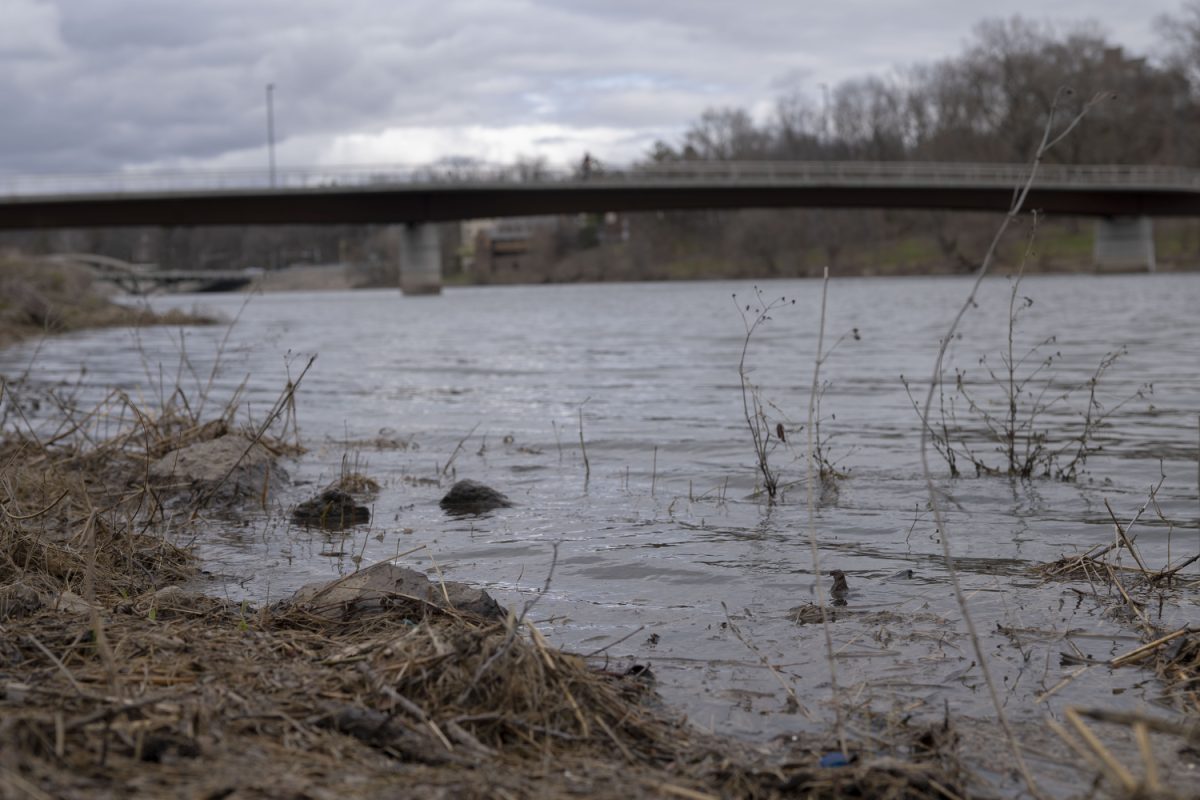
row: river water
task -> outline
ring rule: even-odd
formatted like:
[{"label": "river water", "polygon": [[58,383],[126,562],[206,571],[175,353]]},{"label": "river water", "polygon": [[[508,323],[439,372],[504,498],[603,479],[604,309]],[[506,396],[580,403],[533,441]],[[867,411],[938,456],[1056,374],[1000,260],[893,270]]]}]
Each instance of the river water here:
[{"label": "river water", "polygon": [[[232,523],[215,518],[195,543],[212,574],[207,591],[261,602],[409,550],[401,562],[485,587],[503,603],[521,607],[553,576],[531,616],[554,643],[582,652],[600,651],[615,664],[650,663],[666,701],[701,727],[759,738],[829,724],[830,679],[822,628],[789,620],[788,609],[814,600],[803,456],[807,407],[819,325],[820,281],[760,283],[763,299],[786,298],[749,342],[747,368],[773,426],[781,421],[790,437],[770,454],[785,486],[781,504],[760,497],[737,368],[746,333],[742,314],[758,300],[753,284],[728,282],[451,288],[438,297],[402,297],[396,290],[261,295],[174,296],[153,302],[239,318],[235,326],[93,332],[30,343],[0,353],[0,373],[15,374],[32,361],[39,381],[79,383],[84,397],[120,385],[150,403],[175,382],[197,397],[220,355],[210,403],[229,397],[244,380],[249,417],[259,420],[312,354],[318,357],[296,392],[299,431],[309,451],[289,465],[293,487],[275,501],[282,512]],[[1019,292],[1033,302],[1018,318],[1016,354],[1044,342],[1022,365],[1022,374],[1055,357],[1026,388],[1046,402],[1087,381],[1106,354],[1128,348],[1101,379],[1096,398],[1111,413],[1093,441],[1103,446],[1076,482],[947,475],[945,464],[931,451],[964,588],[1009,713],[1032,749],[1035,770],[1060,794],[1070,794],[1072,760],[1041,720],[1069,703],[1133,709],[1159,705],[1161,689],[1143,669],[1088,668],[1044,702],[1035,699],[1080,667],[1059,665],[1063,651],[1107,659],[1137,645],[1132,625],[1108,615],[1087,584],[1043,583],[1029,568],[1114,539],[1106,501],[1122,520],[1132,518],[1161,478],[1156,500],[1169,525],[1150,509],[1134,528],[1143,557],[1155,568],[1199,551],[1200,274],[1026,277]],[[826,344],[842,339],[823,364],[822,437],[843,478],[816,489],[815,529],[823,570],[844,569],[851,585],[845,616],[831,626],[844,702],[883,726],[901,718],[940,719],[946,707],[987,743],[994,715],[954,600],[920,470],[919,423],[900,376],[924,394],[940,337],[971,286],[968,278],[836,279],[829,286]],[[984,372],[1002,367],[1010,281],[988,279],[950,350],[948,366],[967,370],[967,391],[991,411],[1003,407],[1004,393]],[[333,535],[293,528],[283,512],[337,477],[345,461],[382,483],[371,526]],[[516,506],[481,517],[448,518],[436,503],[455,477],[480,480],[509,494]],[[1086,387],[1053,404],[1035,424],[1059,435],[1079,430],[1087,402]],[[1168,596],[1161,612],[1163,626],[1198,618],[1195,595]],[[983,743],[975,757],[1004,783],[1003,748]],[[787,713],[783,683],[793,689],[808,713]],[[1196,768],[1180,762],[1171,779],[1195,781]],[[950,386],[962,421],[979,424]]]}]

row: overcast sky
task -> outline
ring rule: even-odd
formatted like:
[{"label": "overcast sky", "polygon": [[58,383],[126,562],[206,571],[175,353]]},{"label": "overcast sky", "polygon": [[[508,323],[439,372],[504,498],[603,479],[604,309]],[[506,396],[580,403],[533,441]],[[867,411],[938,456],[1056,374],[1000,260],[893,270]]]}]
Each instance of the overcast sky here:
[{"label": "overcast sky", "polygon": [[577,161],[586,150],[605,161],[626,162],[643,155],[656,138],[672,142],[707,107],[739,106],[765,115],[778,95],[796,89],[820,97],[819,85],[957,55],[980,19],[1017,15],[1060,23],[1093,19],[1112,40],[1133,52],[1153,56],[1155,17],[1180,11],[1180,0],[988,0],[835,0],[336,0],[0,0],[0,172],[21,173],[266,166],[266,84],[274,83],[278,164],[424,163],[452,155],[495,161],[539,155],[559,164]]}]

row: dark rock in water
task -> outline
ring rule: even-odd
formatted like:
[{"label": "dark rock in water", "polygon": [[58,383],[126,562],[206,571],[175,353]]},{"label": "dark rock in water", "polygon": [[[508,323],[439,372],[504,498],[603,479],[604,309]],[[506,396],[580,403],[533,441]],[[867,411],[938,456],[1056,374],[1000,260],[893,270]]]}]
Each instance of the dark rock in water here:
[{"label": "dark rock in water", "polygon": [[315,527],[327,530],[341,530],[352,525],[367,524],[370,520],[370,510],[364,506],[356,505],[354,498],[349,494],[337,489],[327,489],[317,497],[299,504],[294,510],[292,516],[293,522],[310,527]]},{"label": "dark rock in water", "polygon": [[849,593],[849,588],[845,573],[841,570],[834,570],[830,572],[830,576],[833,580],[833,584],[830,590],[831,595],[835,597],[840,596],[844,596]]},{"label": "dark rock in water", "polygon": [[470,480],[461,480],[454,484],[440,502],[440,506],[450,514],[480,514],[498,508],[509,507],[513,505],[505,495],[483,484]]},{"label": "dark rock in water", "polygon": [[333,619],[342,619],[356,610],[385,609],[401,598],[411,598],[419,602],[491,619],[502,619],[508,613],[485,591],[460,582],[448,581],[434,582],[420,572],[385,562],[381,562],[345,578],[326,583],[316,583],[303,586],[293,597],[292,602],[303,606],[311,613]]},{"label": "dark rock in water", "polygon": [[849,593],[849,588],[845,573],[841,570],[834,570],[829,574],[833,579],[833,584],[830,590],[830,595],[832,599],[832,604],[836,606],[843,606],[847,604],[846,597]]}]

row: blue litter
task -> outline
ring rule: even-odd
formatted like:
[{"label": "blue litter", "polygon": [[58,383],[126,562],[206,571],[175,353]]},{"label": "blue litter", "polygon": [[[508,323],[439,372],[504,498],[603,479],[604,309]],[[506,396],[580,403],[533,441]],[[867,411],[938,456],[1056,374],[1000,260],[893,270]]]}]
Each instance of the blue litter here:
[{"label": "blue litter", "polygon": [[826,768],[839,767],[843,767],[849,765],[852,759],[846,755],[840,752],[827,753],[820,758],[819,765]]}]

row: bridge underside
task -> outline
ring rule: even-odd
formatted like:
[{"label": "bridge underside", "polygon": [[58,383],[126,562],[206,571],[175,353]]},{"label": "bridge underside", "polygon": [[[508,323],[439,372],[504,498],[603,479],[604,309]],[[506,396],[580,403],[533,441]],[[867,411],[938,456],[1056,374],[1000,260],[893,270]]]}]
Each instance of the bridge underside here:
[{"label": "bridge underside", "polygon": [[[363,187],[269,191],[247,190],[178,194],[97,195],[81,197],[22,197],[0,200],[0,229],[18,229],[133,226],[173,226],[308,224],[379,224],[439,222],[467,219],[556,214],[752,208],[885,208],[960,211],[1006,211],[1013,198],[1012,186],[987,188],[951,187],[846,186],[698,183],[675,186],[576,182],[572,183],[509,185]],[[1053,214],[1107,217],[1200,215],[1200,191],[1133,189],[1108,190],[1092,188],[1038,188],[1031,192],[1024,207]]]}]

